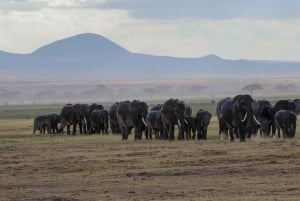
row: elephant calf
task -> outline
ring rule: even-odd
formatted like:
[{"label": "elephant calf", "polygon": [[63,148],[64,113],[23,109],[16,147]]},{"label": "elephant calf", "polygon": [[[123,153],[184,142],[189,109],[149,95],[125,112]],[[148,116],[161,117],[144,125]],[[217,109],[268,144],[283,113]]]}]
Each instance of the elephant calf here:
[{"label": "elephant calf", "polygon": [[[155,136],[156,137],[154,138],[159,139],[161,135],[162,137],[163,131],[163,125],[161,119],[161,111],[159,110],[155,111],[151,111],[147,114],[146,119],[147,124],[148,132],[150,139],[152,139],[152,133],[154,130]],[[148,135],[146,133],[146,139],[148,139]]]},{"label": "elephant calf", "polygon": [[49,132],[50,134],[51,123],[49,118],[46,117],[48,116],[39,116],[35,117],[34,121],[33,130],[33,134],[35,134],[36,130],[39,130],[41,135],[41,133],[45,134],[46,129],[48,134]]},{"label": "elephant calf", "polygon": [[284,139],[285,138],[293,138],[295,134],[296,130],[296,124],[297,118],[295,113],[289,110],[279,110],[275,115],[275,122],[278,134],[278,138],[280,138],[280,130],[282,130]]},{"label": "elephant calf", "polygon": [[[196,128],[197,132],[197,138],[198,140],[203,139],[207,139],[207,129],[211,119],[212,115],[207,111],[200,109],[197,113],[195,119]],[[195,139],[195,133],[192,138]]]}]

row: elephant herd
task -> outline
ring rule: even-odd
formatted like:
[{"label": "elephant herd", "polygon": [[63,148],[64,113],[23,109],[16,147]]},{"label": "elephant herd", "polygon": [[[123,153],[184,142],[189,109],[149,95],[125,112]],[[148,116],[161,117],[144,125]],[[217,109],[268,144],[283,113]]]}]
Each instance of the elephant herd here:
[{"label": "elephant herd", "polygon": [[[118,102],[115,103],[107,110],[101,105],[94,103],[90,105],[86,104],[65,104],[61,110],[59,115],[55,114],[39,116],[34,119],[33,134],[38,130],[42,133],[64,133],[64,128],[67,129],[66,133],[75,135],[78,127],[80,134],[90,134],[97,133],[107,134],[110,127],[112,134],[121,134],[123,140],[127,140],[130,133],[134,129],[134,140],[142,139],[142,134],[145,133],[145,139],[152,139],[152,133],[156,139],[175,140],[175,126],[179,127],[177,137],[179,140],[190,139],[207,139],[207,129],[212,116],[208,111],[201,109],[193,116],[192,109],[181,100],[170,98],[162,104],[156,105],[149,110],[147,103],[138,100]],[[281,130],[284,138],[293,138],[296,130],[296,113],[300,112],[298,107],[300,100],[283,100],[276,102],[273,106],[269,101],[263,100],[255,101],[251,96],[247,95],[238,95],[232,98],[224,98],[217,103],[216,112],[219,123],[219,135],[228,135],[232,142],[236,137],[243,141],[259,131],[261,135],[275,136],[276,129],[279,137]]]},{"label": "elephant herd", "polygon": [[284,138],[294,138],[296,131],[296,127],[297,115],[300,111],[300,99],[290,100],[279,100],[273,106],[268,100],[259,100],[255,101],[250,95],[238,95],[233,98],[224,98],[217,103],[216,111],[219,122],[219,134],[225,134],[229,135],[229,139],[233,141],[235,137],[239,137],[241,141],[245,141],[245,137],[250,138],[252,134],[256,134],[259,130],[261,136],[271,136],[276,137],[276,130],[279,138],[280,137],[281,130]]},{"label": "elephant herd", "polygon": [[90,134],[97,133],[108,134],[108,130],[110,126],[112,134],[121,134],[123,140],[127,140],[130,133],[134,129],[134,139],[142,139],[142,133],[145,133],[146,139],[152,139],[152,134],[154,134],[156,139],[164,139],[175,140],[174,130],[175,126],[178,125],[178,139],[195,139],[197,133],[197,139],[207,139],[207,128],[212,116],[209,112],[202,109],[198,111],[196,116],[193,118],[191,108],[186,106],[184,102],[177,99],[168,99],[165,103],[156,105],[148,112],[149,108],[147,103],[138,100],[118,102],[114,103],[107,111],[103,106],[94,103],[90,105],[86,104],[68,104],[64,105],[60,112],[60,115],[53,114],[49,115],[38,116],[34,119],[33,134],[38,130],[42,133],[64,133],[64,129],[66,128],[66,133],[75,135],[78,129],[80,134]]}]

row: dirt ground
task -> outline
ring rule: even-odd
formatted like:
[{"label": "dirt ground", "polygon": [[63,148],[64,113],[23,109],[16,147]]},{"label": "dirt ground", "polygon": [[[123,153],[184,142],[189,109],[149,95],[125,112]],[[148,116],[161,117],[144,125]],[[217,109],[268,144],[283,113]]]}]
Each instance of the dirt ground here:
[{"label": "dirt ground", "polygon": [[121,136],[115,135],[104,136],[96,135],[91,136],[43,135],[32,135],[26,122],[15,122],[15,129],[5,130],[6,125],[9,129],[9,121],[1,121],[0,134],[0,201],[76,201],[117,200],[245,200],[300,200],[300,141],[298,133],[295,139],[287,140],[255,137],[244,143],[236,142],[231,143],[226,140],[222,141],[216,136],[204,141],[169,141],[151,140],[134,141],[132,135],[128,141],[122,141]]}]

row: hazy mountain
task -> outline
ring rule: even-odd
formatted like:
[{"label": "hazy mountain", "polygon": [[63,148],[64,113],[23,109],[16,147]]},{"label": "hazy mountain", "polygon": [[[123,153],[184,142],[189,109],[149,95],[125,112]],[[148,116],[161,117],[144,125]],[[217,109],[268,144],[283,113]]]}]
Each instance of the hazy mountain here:
[{"label": "hazy mountain", "polygon": [[84,79],[158,79],[181,78],[214,77],[280,77],[284,76],[289,77],[300,76],[300,62],[264,61],[236,60],[226,60],[214,55],[196,58],[179,58],[164,56],[157,56],[133,53],[130,52],[109,40],[101,36],[94,34],[81,34],[66,39],[60,40],[42,47],[30,54],[14,54],[0,51],[0,79],[33,80],[31,79],[42,80],[52,79],[59,80],[79,78]]}]

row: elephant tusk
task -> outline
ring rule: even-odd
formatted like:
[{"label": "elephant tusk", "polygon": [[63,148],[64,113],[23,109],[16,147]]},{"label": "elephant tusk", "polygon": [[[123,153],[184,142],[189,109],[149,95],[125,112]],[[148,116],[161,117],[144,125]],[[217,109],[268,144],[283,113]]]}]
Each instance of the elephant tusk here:
[{"label": "elephant tusk", "polygon": [[181,127],[181,124],[179,119],[178,122],[178,126]]},{"label": "elephant tusk", "polygon": [[187,124],[188,124],[188,122],[185,118],[184,122]]},{"label": "elephant tusk", "polygon": [[142,120],[146,127],[147,126],[148,126],[143,116],[142,119]]},{"label": "elephant tusk", "polygon": [[247,112],[244,117],[244,118],[240,121],[245,122],[247,118]]},{"label": "elephant tusk", "polygon": [[254,114],[253,117],[255,121],[258,125],[262,125],[261,124],[256,118]]}]

